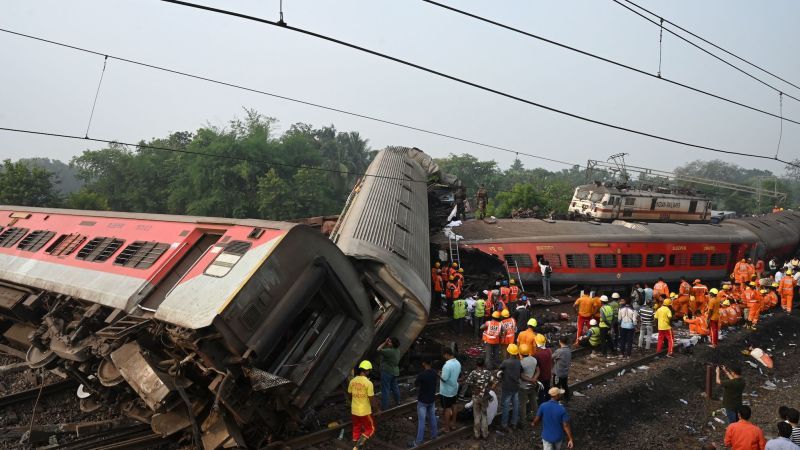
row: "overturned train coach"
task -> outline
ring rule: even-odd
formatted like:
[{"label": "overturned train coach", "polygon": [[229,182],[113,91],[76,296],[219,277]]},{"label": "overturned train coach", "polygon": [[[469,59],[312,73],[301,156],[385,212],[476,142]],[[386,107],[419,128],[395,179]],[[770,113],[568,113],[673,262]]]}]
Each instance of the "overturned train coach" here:
[{"label": "overturned train coach", "polygon": [[182,433],[206,449],[235,446],[256,448],[298,430],[306,410],[320,404],[327,395],[344,382],[355,364],[370,350],[377,339],[396,334],[408,346],[427,320],[429,292],[426,274],[428,244],[426,182],[434,166],[423,152],[406,148],[392,148],[380,152],[350,197],[335,233],[337,244],[305,225],[281,222],[0,206],[0,329],[6,338],[28,346],[28,365],[76,379],[91,396],[81,400],[81,408],[118,407],[128,416],[150,424],[154,431],[166,436]]},{"label": "overturned train coach", "polygon": [[[628,285],[641,281],[648,282],[661,278],[668,282],[676,282],[682,277],[703,279],[707,281],[727,279],[739,259],[747,257],[767,261],[771,258],[787,259],[795,253],[800,243],[800,211],[787,211],[756,217],[726,220],[720,224],[647,223],[617,220],[612,223],[581,222],[528,219],[499,219],[491,223],[473,219],[452,230],[462,237],[459,247],[472,252],[462,256],[462,261],[470,254],[479,262],[493,256],[501,263],[498,272],[520,278],[524,284],[541,282],[540,258],[549,261],[553,270],[551,283],[561,285],[584,285],[595,286]],[[433,241],[443,249],[447,248],[448,240],[440,234]]]}]

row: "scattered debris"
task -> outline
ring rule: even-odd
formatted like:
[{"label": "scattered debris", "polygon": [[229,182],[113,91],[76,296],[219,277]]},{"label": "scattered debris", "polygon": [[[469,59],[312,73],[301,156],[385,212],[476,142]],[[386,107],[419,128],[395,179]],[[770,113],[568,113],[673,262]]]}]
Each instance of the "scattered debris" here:
[{"label": "scattered debris", "polygon": [[682,402],[684,405],[688,405],[688,401],[684,399],[679,399],[681,403]]}]

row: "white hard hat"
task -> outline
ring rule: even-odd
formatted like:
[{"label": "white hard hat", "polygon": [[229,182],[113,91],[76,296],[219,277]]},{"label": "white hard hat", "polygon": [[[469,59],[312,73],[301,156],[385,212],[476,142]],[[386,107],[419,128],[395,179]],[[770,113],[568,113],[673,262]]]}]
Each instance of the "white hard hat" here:
[{"label": "white hard hat", "polygon": [[589,322],[591,326],[593,326],[597,325],[597,320],[593,319],[591,319],[590,322]]},{"label": "white hard hat", "polygon": [[604,295],[603,294],[600,298],[601,302],[608,302],[609,299],[608,296]]},{"label": "white hard hat", "polygon": [[612,298],[615,299],[619,299],[620,297],[619,293],[615,292],[612,294]]}]

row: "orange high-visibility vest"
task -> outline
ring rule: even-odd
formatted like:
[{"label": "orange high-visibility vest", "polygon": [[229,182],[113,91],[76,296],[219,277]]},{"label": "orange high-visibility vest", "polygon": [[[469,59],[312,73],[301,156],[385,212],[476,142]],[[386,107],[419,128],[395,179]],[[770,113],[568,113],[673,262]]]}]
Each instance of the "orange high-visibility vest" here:
[{"label": "orange high-visibility vest", "polygon": [[509,300],[510,292],[510,288],[505,286],[500,288],[500,296],[503,301],[507,303]]},{"label": "orange high-visibility vest", "polygon": [[510,317],[502,320],[501,323],[501,343],[506,345],[514,343],[516,335],[516,320]]},{"label": "orange high-visibility vest", "polygon": [[687,282],[686,283],[685,281],[680,284],[679,289],[679,294],[682,295],[690,295],[692,290],[692,289],[691,285]]},{"label": "orange high-visibility vest", "polygon": [[439,269],[433,268],[431,273],[434,290],[436,292],[441,292],[442,290],[442,281],[441,277],[439,273]]},{"label": "orange high-visibility vest", "polygon": [[501,329],[501,323],[494,318],[485,324],[487,324],[486,328],[483,333],[483,341],[488,344],[494,345],[500,343]]},{"label": "orange high-visibility vest", "polygon": [[513,302],[517,301],[519,294],[519,287],[515,285],[513,285],[509,287],[510,292],[509,295],[509,300]]},{"label": "orange high-visibility vest", "polygon": [[789,297],[793,296],[793,291],[795,284],[794,279],[790,276],[787,275],[782,278],[780,282],[780,292],[781,296],[789,296]]},{"label": "orange high-visibility vest", "polygon": [[654,292],[658,292],[667,299],[669,296],[669,289],[668,285],[664,282],[660,281],[655,283],[653,287]]}]

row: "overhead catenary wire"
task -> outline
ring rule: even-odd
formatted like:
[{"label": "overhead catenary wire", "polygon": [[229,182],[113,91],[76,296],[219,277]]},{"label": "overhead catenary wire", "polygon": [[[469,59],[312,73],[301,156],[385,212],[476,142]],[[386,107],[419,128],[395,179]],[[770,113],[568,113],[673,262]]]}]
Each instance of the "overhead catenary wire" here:
[{"label": "overhead catenary wire", "polygon": [[[223,154],[208,153],[185,149],[181,149],[141,143],[133,143],[117,140],[105,139],[45,131],[0,126],[0,131],[72,140],[86,141],[144,149],[163,151],[198,156],[262,164],[266,166],[299,169],[360,177],[366,177],[416,183],[428,183],[428,180],[412,180],[405,178],[359,172],[331,169],[323,167],[283,163],[263,159],[259,159]],[[476,190],[480,187],[461,182],[463,187]],[[516,191],[492,188],[492,192],[505,192],[512,193]]]},{"label": "overhead catenary wire", "polygon": [[634,72],[641,75],[660,80],[665,82],[694,92],[703,95],[766,115],[800,125],[800,121],[785,117],[781,117],[769,111],[747,104],[662,76],[661,71],[661,49],[663,34],[663,26],[659,36],[659,71],[655,74],[615,60],[610,59],[588,51],[583,50],[494,20],[432,0],[421,0],[424,2],[477,20],[510,31],[526,36],[557,47]]},{"label": "overhead catenary wire", "polygon": [[751,66],[775,78],[796,88],[800,89],[800,86],[742,57],[722,47],[675,23],[653,12],[630,0],[624,0],[628,3],[654,16],[659,17],[662,21],[667,23],[682,31],[723,52]]},{"label": "overhead catenary wire", "polygon": [[94,99],[92,105],[90,114],[85,134],[85,137],[88,138],[91,125],[97,102],[105,73],[108,60],[108,56],[106,55],[103,61],[103,65],[100,78],[99,79]]},{"label": "overhead catenary wire", "polygon": [[195,74],[114,55],[109,53],[85,48],[11,30],[0,28],[1,32],[50,44],[131,64],[168,73],[240,90],[296,103],[316,108],[335,112],[392,126],[406,129],[444,138],[517,155],[521,155],[535,159],[572,166],[581,164],[556,159],[505,147],[458,136],[443,132],[437,131],[378,117],[373,115],[355,112],[336,107],[287,96],[259,89]]},{"label": "overhead catenary wire", "polygon": [[446,79],[525,104],[590,123],[617,130],[687,147],[719,153],[769,160],[774,160],[789,165],[800,167],[800,165],[768,156],[734,151],[688,142],[622,126],[584,116],[546,105],[449,74],[371,49],[322,34],[301,28],[286,25],[282,25],[270,20],[222,9],[176,0],[160,0],[164,2],[257,22],[295,32],[327,41],[384,59],[389,60]]},{"label": "overhead catenary wire", "polygon": [[[667,27],[663,27],[664,30],[703,52],[718,60],[728,66],[778,93],[782,91],[777,87],[767,82],[730,62],[674,31]],[[619,0],[610,0],[649,22],[657,26],[660,26],[658,22],[652,19],[624,4]],[[796,101],[800,102],[800,98],[784,93],[784,95]],[[170,0],[161,0],[165,2]],[[660,20],[660,16],[657,16]]]}]

